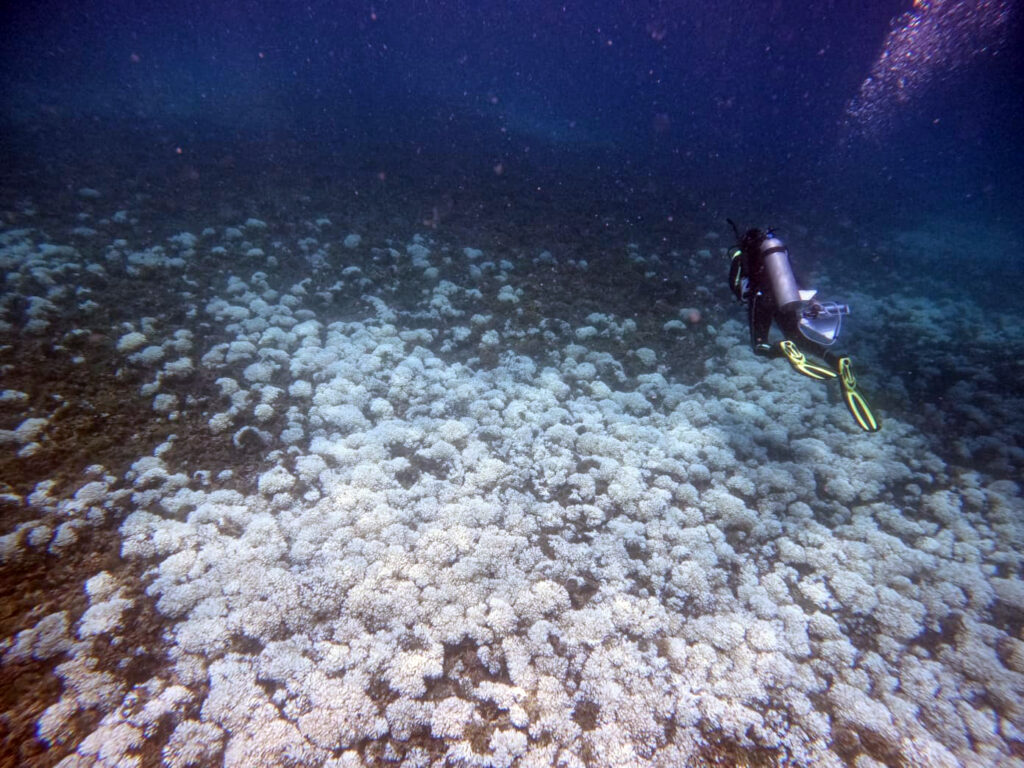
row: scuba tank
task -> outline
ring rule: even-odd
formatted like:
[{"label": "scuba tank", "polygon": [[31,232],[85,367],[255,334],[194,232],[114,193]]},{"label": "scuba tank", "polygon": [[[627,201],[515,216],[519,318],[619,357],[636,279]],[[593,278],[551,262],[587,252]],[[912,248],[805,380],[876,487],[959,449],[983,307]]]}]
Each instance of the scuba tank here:
[{"label": "scuba tank", "polygon": [[796,303],[803,301],[794,275],[790,264],[788,251],[784,243],[769,230],[766,234],[759,247],[761,256],[771,284],[773,294],[777,307],[781,310],[786,310]]},{"label": "scuba tank", "polygon": [[778,308],[783,311],[791,310],[799,313],[798,328],[802,335],[809,340],[823,346],[832,346],[841,331],[842,317],[849,313],[849,306],[833,302],[819,302],[814,300],[816,290],[799,290],[789,259],[788,251],[784,243],[769,230],[760,245],[760,251]]}]

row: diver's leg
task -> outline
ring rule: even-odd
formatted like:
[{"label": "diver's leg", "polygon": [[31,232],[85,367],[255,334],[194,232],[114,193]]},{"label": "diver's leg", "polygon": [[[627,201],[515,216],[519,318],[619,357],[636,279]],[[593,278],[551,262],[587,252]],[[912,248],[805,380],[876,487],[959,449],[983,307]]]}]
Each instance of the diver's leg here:
[{"label": "diver's leg", "polygon": [[[850,357],[805,338],[799,331],[799,318],[794,316],[779,323],[788,338],[782,345],[791,345],[788,350],[783,350],[793,366],[802,373],[813,378],[833,378],[838,375],[844,402],[857,424],[866,432],[877,432],[880,428],[880,423],[857,386]],[[807,353],[812,354],[822,359],[828,366],[827,368],[808,362],[806,358]],[[793,352],[803,360],[799,366],[794,360]]]},{"label": "diver's leg", "polygon": [[[780,343],[780,348],[795,370],[811,378],[823,380],[839,377],[844,402],[857,424],[866,432],[877,432],[880,428],[880,424],[857,385],[852,369],[851,359],[847,356],[838,354],[810,342],[798,345],[792,339],[787,339]],[[822,366],[808,360],[807,356],[801,348],[805,348],[821,357],[830,367]]]},{"label": "diver's leg", "polygon": [[857,423],[865,432],[877,432],[880,428],[880,423],[857,386],[857,382],[852,370],[852,364],[849,356],[829,353],[835,360],[835,365],[838,372],[844,401],[851,414]]},{"label": "diver's leg", "polygon": [[832,368],[824,366],[810,360],[798,344],[791,339],[786,339],[778,343],[779,351],[790,363],[794,370],[812,379],[821,380],[836,378],[837,374]]},{"label": "diver's leg", "polygon": [[751,297],[748,307],[748,317],[751,343],[754,353],[760,356],[774,357],[778,356],[778,351],[770,345],[768,341],[775,308],[772,301],[762,294],[758,293]]},{"label": "diver's leg", "polygon": [[780,352],[790,363],[794,369],[801,374],[817,380],[826,380],[837,377],[837,371],[812,361],[807,357],[807,353],[823,357],[827,349],[804,338],[798,327],[799,319],[793,311],[778,314],[778,323],[786,338],[778,346]]}]

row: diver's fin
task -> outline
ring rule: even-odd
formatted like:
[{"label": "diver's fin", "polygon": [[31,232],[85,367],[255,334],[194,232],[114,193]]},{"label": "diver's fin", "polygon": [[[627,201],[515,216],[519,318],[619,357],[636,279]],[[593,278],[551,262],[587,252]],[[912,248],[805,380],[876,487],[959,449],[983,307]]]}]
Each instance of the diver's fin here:
[{"label": "diver's fin", "polygon": [[810,362],[804,353],[799,349],[795,343],[789,340],[785,340],[779,343],[779,349],[797,372],[816,380],[824,380],[835,378],[837,374],[832,369]]},{"label": "diver's fin", "polygon": [[838,360],[839,375],[843,397],[846,404],[858,425],[867,432],[876,432],[880,429],[880,425],[863,396],[857,388],[855,378],[853,374],[850,358],[844,356]]}]

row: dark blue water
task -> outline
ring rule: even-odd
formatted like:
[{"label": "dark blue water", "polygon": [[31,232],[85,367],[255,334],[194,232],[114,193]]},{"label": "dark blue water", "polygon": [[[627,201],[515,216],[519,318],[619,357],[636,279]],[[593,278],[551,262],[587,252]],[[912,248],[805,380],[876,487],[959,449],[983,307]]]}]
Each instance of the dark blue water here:
[{"label": "dark blue water", "polygon": [[[317,165],[356,161],[393,167],[410,152],[462,165],[469,172],[501,162],[511,174],[596,169],[607,178],[631,184],[649,176],[701,194],[729,193],[737,206],[756,214],[783,198],[805,202],[813,193],[838,211],[881,198],[899,211],[959,207],[1011,216],[1020,208],[1020,48],[1012,43],[1021,21],[1012,13],[983,33],[957,17],[958,28],[925,29],[912,46],[934,51],[899,76],[912,84],[884,92],[870,118],[878,126],[850,125],[844,113],[879,56],[907,3],[838,4],[724,3],[709,7],[678,3],[386,3],[230,4],[49,3],[8,4],[4,12],[4,131],[8,164],[24,159],[23,153],[71,158],[91,153],[128,154],[155,162],[207,165],[226,152],[266,161],[298,156]],[[998,14],[994,3],[964,3],[973,15]]]}]

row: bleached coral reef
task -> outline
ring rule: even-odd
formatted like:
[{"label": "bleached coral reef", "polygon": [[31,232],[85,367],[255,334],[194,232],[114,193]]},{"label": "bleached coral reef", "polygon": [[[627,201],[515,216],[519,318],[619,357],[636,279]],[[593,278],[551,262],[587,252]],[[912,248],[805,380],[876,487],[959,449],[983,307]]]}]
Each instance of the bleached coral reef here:
[{"label": "bleached coral reef", "polygon": [[[164,732],[161,758],[166,766],[230,765],[671,766],[694,764],[718,749],[769,755],[793,765],[1020,765],[1024,695],[1021,487],[946,464],[908,423],[889,417],[880,435],[861,435],[827,389],[750,354],[736,319],[707,330],[707,374],[693,385],[671,381],[650,342],[634,343],[632,319],[596,314],[581,324],[521,319],[532,285],[515,277],[519,265],[473,248],[439,253],[439,244],[421,237],[406,248],[375,249],[379,258],[415,269],[424,289],[413,307],[403,307],[359,268],[346,278],[362,299],[339,321],[299,283],[279,282],[266,272],[235,273],[193,311],[206,327],[202,338],[179,328],[125,328],[115,345],[125,364],[148,370],[143,388],[156,420],[198,413],[210,435],[229,434],[236,449],[257,450],[266,461],[248,485],[217,466],[183,469],[175,437],[134,462],[119,492],[112,477],[83,484],[74,500],[51,503],[69,520],[121,509],[120,551],[144,576],[144,590],[163,620],[167,663],[139,682],[96,665],[94,638],[128,635],[137,600],[108,572],[87,581],[88,609],[74,625],[54,614],[6,644],[4,660],[61,655],[62,696],[38,720],[40,738],[58,744],[66,724],[85,708],[103,716],[62,765],[140,765],[144,742]],[[215,389],[205,405],[168,388],[197,365]],[[218,246],[251,252],[249,223]],[[3,557],[17,559],[28,529],[4,540]],[[345,258],[354,260],[372,244],[350,233]],[[543,353],[526,354],[517,341],[542,340]]]}]

